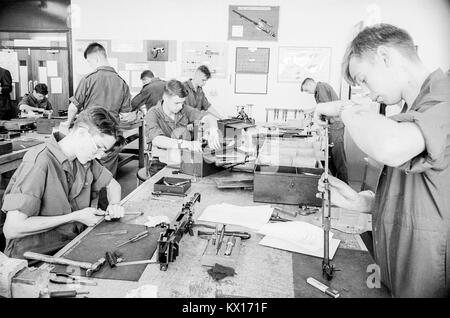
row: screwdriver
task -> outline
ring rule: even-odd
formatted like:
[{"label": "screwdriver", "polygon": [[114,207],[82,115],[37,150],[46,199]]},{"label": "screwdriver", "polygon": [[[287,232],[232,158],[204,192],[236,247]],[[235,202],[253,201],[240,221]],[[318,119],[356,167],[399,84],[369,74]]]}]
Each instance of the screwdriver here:
[{"label": "screwdriver", "polygon": [[116,246],[116,248],[118,248],[125,245],[126,244],[130,243],[135,242],[147,236],[149,233],[148,231],[144,231],[140,233],[139,233],[133,237],[122,243]]}]

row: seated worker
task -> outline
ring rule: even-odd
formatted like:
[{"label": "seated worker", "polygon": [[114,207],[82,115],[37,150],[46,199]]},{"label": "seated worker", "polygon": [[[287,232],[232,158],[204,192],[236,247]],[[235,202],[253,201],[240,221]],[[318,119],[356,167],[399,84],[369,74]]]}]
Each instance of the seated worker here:
[{"label": "seated worker", "polygon": [[202,65],[197,68],[194,74],[193,78],[188,80],[183,83],[188,93],[185,102],[186,105],[190,106],[199,110],[207,111],[212,115],[219,119],[223,118],[218,112],[211,104],[206,97],[204,93],[202,88],[206,83],[210,79],[211,75],[210,71],[207,66]]},{"label": "seated worker", "polygon": [[141,92],[137,95],[131,100],[131,106],[133,111],[138,109],[145,115],[148,109],[156,105],[162,98],[166,82],[154,76],[153,72],[149,70],[146,70],[141,73],[141,79],[143,86]]},{"label": "seated worker", "polygon": [[[154,107],[150,108],[145,118],[145,135],[150,148],[153,146],[170,150],[172,149],[177,150],[184,148],[194,151],[202,151],[202,146],[200,142],[196,140],[192,141],[191,133],[187,130],[187,126],[198,119],[207,124],[209,130],[208,139],[208,144],[211,149],[220,149],[219,136],[216,118],[209,114],[184,104],[185,99],[188,94],[185,88],[181,82],[176,80],[171,80],[165,85],[163,98],[159,104]],[[162,169],[166,165],[161,163],[155,157],[150,169],[151,175]]]},{"label": "seated worker", "polygon": [[[330,143],[334,144],[329,149],[330,159],[330,170],[332,174],[344,182],[348,182],[347,162],[344,144],[344,132],[345,126],[340,119],[330,118],[330,124],[329,131]],[[314,95],[317,104],[334,101],[339,99],[333,88],[330,84],[323,82],[317,82],[311,78],[306,78],[301,85],[301,91],[309,93]]]},{"label": "seated worker", "polygon": [[[31,251],[46,254],[53,254],[67,244],[88,226],[93,226],[100,221],[103,214],[106,220],[123,217],[123,207],[119,205],[121,198],[121,185],[111,176],[113,175],[95,159],[99,159],[114,148],[123,144],[123,137],[118,135],[116,119],[102,107],[91,107],[79,114],[69,133],[64,137],[56,132],[48,142],[29,150],[25,155],[21,164],[14,174],[4,194],[2,210],[6,215],[3,231],[7,240],[4,254],[16,258],[22,258],[24,252]],[[90,207],[92,196],[102,188],[106,186],[109,203],[106,212]]]},{"label": "seated worker", "polygon": [[47,85],[43,83],[38,83],[34,88],[33,92],[30,94],[25,94],[21,100],[18,105],[21,112],[31,112],[48,113],[52,111],[52,106],[50,102],[47,97],[48,93],[48,89]]},{"label": "seated worker", "polygon": [[[400,114],[387,117],[372,111],[368,105],[352,105],[352,101],[337,101],[318,104],[315,111],[315,120],[322,125],[322,116],[340,117],[357,146],[369,156],[384,165],[375,193],[368,191],[355,192],[349,185],[334,177],[328,178],[332,204],[345,209],[372,214],[374,260],[378,266],[378,280],[385,284],[394,297],[450,297],[450,291],[450,125],[450,77],[440,69],[429,70],[421,60],[411,36],[404,30],[389,24],[378,24],[364,29],[352,40],[345,54],[342,65],[343,76],[349,84],[361,86],[369,90],[373,101],[395,106],[402,100],[408,105]],[[324,190],[323,176],[317,185],[320,192]]]}]

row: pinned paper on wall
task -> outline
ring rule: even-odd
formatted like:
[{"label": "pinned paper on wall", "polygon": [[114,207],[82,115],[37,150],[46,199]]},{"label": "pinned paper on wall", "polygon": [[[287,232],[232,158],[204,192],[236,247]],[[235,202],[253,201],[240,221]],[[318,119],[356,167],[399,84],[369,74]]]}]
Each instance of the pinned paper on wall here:
[{"label": "pinned paper on wall", "polygon": [[118,59],[116,58],[108,58],[108,61],[111,67],[113,67],[117,72],[118,68]]},{"label": "pinned paper on wall", "polygon": [[331,49],[330,47],[280,47],[279,50],[278,73],[278,82],[300,82],[308,77],[312,78],[316,81],[321,81],[328,82],[330,77]]},{"label": "pinned paper on wall", "polygon": [[130,86],[130,75],[129,71],[118,71],[119,76]]},{"label": "pinned paper on wall", "polygon": [[49,84],[47,82],[47,67],[38,67],[38,73],[39,83]]},{"label": "pinned paper on wall", "polygon": [[232,28],[232,37],[243,37],[243,25],[233,25]]},{"label": "pinned paper on wall", "polygon": [[140,78],[141,72],[139,71],[132,71],[131,74],[131,86],[134,87],[138,87],[142,86],[142,83]]},{"label": "pinned paper on wall", "polygon": [[19,67],[18,56],[17,52],[11,51],[1,51],[0,54],[0,67],[7,69],[10,72],[12,79],[13,82],[19,82]]},{"label": "pinned paper on wall", "polygon": [[214,42],[182,42],[181,76],[186,77],[191,77],[197,68],[201,65],[206,65],[210,70],[213,78],[225,78],[227,70],[227,56],[228,48],[226,43]]},{"label": "pinned paper on wall", "polygon": [[20,75],[20,92],[21,96],[26,95],[24,94],[29,93],[28,80],[28,70],[27,66],[20,66],[20,71],[19,69]]},{"label": "pinned paper on wall", "polygon": [[49,60],[47,62],[47,76],[51,77],[58,76],[57,63],[57,61]]},{"label": "pinned paper on wall", "polygon": [[111,51],[114,52],[128,53],[135,52],[143,52],[143,40],[134,40],[126,39],[128,40],[120,39],[112,39],[111,44]]},{"label": "pinned paper on wall", "polygon": [[62,78],[60,77],[54,77],[50,78],[50,83],[51,93],[54,94],[62,94]]}]

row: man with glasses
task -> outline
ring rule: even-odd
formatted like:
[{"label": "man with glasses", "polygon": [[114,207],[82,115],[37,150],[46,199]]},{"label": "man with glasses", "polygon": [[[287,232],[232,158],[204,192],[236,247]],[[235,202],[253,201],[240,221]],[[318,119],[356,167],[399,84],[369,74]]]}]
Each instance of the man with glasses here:
[{"label": "man with glasses", "polygon": [[[123,217],[124,208],[119,205],[121,198],[121,186],[113,177],[111,173],[97,161],[116,148],[123,146],[124,138],[118,134],[116,119],[103,107],[92,107],[80,113],[72,128],[66,137],[57,132],[44,144],[30,150],[26,153],[21,164],[14,174],[4,194],[2,210],[6,215],[3,231],[7,240],[4,254],[16,258],[22,258],[24,252],[31,251],[46,254],[53,254],[70,242],[88,226],[94,226],[104,215],[106,220]],[[102,187],[106,187],[109,204],[105,212],[90,206],[93,194],[97,193]]]}]

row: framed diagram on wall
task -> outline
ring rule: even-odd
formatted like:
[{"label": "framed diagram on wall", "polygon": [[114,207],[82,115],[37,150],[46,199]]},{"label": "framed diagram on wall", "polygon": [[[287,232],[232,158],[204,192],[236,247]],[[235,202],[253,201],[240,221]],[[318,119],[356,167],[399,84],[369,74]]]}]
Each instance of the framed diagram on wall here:
[{"label": "framed diagram on wall", "polygon": [[197,68],[201,65],[206,65],[210,70],[213,78],[225,78],[227,71],[227,43],[211,42],[182,42],[181,76],[186,77],[191,77]]},{"label": "framed diagram on wall", "polygon": [[278,82],[297,82],[301,81],[307,77],[310,77],[317,81],[322,81],[329,82],[330,77],[331,55],[332,51],[330,47],[279,47],[278,74]]},{"label": "framed diagram on wall", "polygon": [[278,41],[279,11],[280,6],[243,6],[229,5],[229,12],[228,40],[267,41]]},{"label": "framed diagram on wall", "polygon": [[236,73],[262,73],[267,74],[269,71],[270,48],[258,48],[240,47],[236,47]]}]

